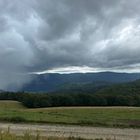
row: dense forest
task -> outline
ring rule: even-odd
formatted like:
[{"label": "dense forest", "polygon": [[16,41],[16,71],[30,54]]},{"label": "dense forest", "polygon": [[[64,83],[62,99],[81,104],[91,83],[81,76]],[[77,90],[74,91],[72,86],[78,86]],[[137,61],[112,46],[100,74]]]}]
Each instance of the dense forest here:
[{"label": "dense forest", "polygon": [[0,100],[16,100],[21,102],[26,106],[30,108],[49,107],[68,106],[140,106],[140,80],[137,80],[137,81],[129,83],[114,85],[105,88],[97,91],[98,92],[92,93],[91,91],[86,93],[85,91],[82,93],[77,91],[77,93],[69,93],[69,94],[62,92],[64,93],[37,93],[13,92],[1,92],[0,95]]}]

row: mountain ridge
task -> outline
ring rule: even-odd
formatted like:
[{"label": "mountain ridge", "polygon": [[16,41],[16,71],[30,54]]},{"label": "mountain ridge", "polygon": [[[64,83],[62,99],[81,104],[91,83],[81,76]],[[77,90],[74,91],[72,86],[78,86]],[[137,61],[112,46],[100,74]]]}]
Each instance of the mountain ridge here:
[{"label": "mountain ridge", "polygon": [[100,72],[98,73],[81,73],[63,74],[56,73],[40,74],[41,75],[36,74],[32,74],[32,76],[33,80],[29,83],[24,85],[20,90],[22,91],[37,92],[51,92],[56,91],[60,89],[65,85],[78,84],[97,83],[101,84],[99,83],[106,82],[113,84],[120,83],[124,83],[134,81],[138,79],[140,79],[140,73],[124,73],[106,72]]}]

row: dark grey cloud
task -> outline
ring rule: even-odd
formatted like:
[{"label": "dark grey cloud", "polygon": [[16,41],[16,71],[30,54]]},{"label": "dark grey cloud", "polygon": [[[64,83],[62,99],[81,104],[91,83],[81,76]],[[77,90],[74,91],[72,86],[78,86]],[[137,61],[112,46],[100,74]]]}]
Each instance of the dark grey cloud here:
[{"label": "dark grey cloud", "polygon": [[25,74],[32,72],[54,69],[61,69],[61,67],[66,67],[70,68],[71,66],[82,67],[87,68],[91,67],[99,70],[110,70],[125,71],[135,69],[138,71],[140,60],[140,19],[139,15],[140,11],[140,1],[138,0],[86,0],[21,0],[23,1],[15,0],[0,0],[0,78],[0,88],[8,88],[15,85],[15,87],[20,86],[31,79],[26,77]]}]

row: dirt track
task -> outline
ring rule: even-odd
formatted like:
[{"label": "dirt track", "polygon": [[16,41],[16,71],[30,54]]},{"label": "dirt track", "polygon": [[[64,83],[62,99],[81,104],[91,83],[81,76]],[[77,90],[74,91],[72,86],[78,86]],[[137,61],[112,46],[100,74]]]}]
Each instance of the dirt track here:
[{"label": "dirt track", "polygon": [[32,134],[36,134],[37,131],[39,131],[40,135],[45,136],[49,136],[70,137],[68,136],[80,137],[89,139],[100,138],[111,138],[114,140],[140,140],[140,129],[126,129],[106,128],[90,127],[72,126],[53,125],[44,125],[38,124],[34,125],[30,124],[16,124],[4,123],[0,123],[0,129],[3,130],[8,129],[6,128],[10,127],[10,132],[18,135],[22,135],[24,133],[29,129]]}]

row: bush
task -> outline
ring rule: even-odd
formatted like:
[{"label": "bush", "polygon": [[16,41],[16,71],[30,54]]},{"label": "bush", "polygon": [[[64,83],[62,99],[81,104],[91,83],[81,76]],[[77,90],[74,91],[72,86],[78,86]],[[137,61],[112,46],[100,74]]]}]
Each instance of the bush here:
[{"label": "bush", "polygon": [[1,121],[12,122],[17,123],[24,122],[28,121],[24,118],[22,117],[3,117],[5,118],[0,118]]}]

